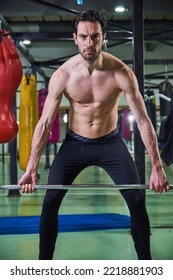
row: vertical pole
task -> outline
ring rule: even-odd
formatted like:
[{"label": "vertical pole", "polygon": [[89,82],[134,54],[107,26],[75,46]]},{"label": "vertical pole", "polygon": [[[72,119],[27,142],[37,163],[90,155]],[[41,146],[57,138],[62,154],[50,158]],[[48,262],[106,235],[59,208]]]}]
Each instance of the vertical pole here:
[{"label": "vertical pole", "polygon": [[[17,137],[11,142],[10,143],[10,175],[10,183],[13,185],[17,184],[18,179],[17,172],[18,168],[17,170]],[[20,194],[19,190],[9,190],[8,195],[9,197],[20,196]],[[16,97],[14,100],[13,108],[13,112],[16,118]]]},{"label": "vertical pole", "polygon": [[50,167],[50,145],[49,141],[48,141],[45,148],[46,160],[45,165],[45,169],[49,169]]},{"label": "vertical pole", "polygon": [[[132,0],[132,8],[133,14],[132,12],[133,20],[133,70],[137,78],[139,86],[140,93],[144,96],[144,31],[143,10],[143,0]],[[139,131],[135,122],[134,127],[134,147],[135,159],[138,169],[140,177],[141,183],[141,184],[145,184],[145,149],[142,141],[140,135]]]},{"label": "vertical pole", "polygon": [[5,163],[5,155],[4,148],[4,144],[2,144],[2,160],[3,166]]},{"label": "vertical pole", "polygon": [[0,42],[2,42],[1,30],[2,26],[2,21],[0,19]]},{"label": "vertical pole", "polygon": [[[50,167],[50,144],[49,139],[48,141],[45,148],[46,161],[45,164],[45,169],[49,169]],[[48,88],[48,84],[49,82],[47,78],[45,81],[45,86],[46,90]]]},{"label": "vertical pole", "polygon": [[57,152],[57,144],[55,142],[54,147],[54,158],[56,156]]}]

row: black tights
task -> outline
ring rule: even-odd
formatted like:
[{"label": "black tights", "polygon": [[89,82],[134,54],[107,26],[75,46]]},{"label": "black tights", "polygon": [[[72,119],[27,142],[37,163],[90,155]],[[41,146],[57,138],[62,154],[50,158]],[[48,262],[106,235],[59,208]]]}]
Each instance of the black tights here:
[{"label": "black tights", "polygon": [[[68,133],[58,153],[55,158],[50,171],[48,182],[49,185],[55,185],[57,184],[68,185],[72,184],[77,175],[85,168],[92,165],[98,166],[104,169],[111,177],[115,184],[140,184],[139,177],[136,166],[126,146],[117,132],[100,138],[96,141],[87,141],[87,138],[81,137],[79,138],[75,133],[72,138]],[[150,227],[145,205],[145,195],[144,191],[131,189],[133,190],[122,190],[120,191],[128,206],[131,218],[131,232],[137,254],[139,259],[151,259],[150,250]],[[39,259],[45,260],[52,259],[58,232],[57,214],[62,201],[67,191],[65,190],[48,190],[45,195],[40,222],[40,250]]]}]

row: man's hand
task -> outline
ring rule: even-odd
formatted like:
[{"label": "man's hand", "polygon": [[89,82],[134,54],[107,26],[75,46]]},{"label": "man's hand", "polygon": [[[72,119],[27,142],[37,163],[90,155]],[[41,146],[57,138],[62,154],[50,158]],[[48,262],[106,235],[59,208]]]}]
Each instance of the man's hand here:
[{"label": "man's hand", "polygon": [[21,178],[18,183],[20,186],[21,184],[21,192],[24,193],[31,193],[35,191],[34,185],[38,184],[37,183],[37,172],[33,171],[35,172],[31,171],[33,172],[25,172],[25,173]]},{"label": "man's hand", "polygon": [[168,191],[169,191],[170,187],[169,189],[169,184],[165,173],[163,169],[164,168],[159,168],[161,169],[152,170],[151,176],[150,179],[150,189],[153,190],[158,193],[164,193]]}]

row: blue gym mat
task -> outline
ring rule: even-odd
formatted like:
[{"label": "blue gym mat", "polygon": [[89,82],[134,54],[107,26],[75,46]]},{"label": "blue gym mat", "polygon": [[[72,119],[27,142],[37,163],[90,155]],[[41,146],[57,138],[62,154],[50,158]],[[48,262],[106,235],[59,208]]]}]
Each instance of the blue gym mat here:
[{"label": "blue gym mat", "polygon": [[[59,215],[59,232],[67,232],[90,231],[101,230],[116,229],[122,229],[130,227],[130,217],[126,215],[122,215],[113,213],[106,213],[102,214],[77,214]],[[40,216],[19,216],[15,217],[0,217],[0,235],[15,234],[37,234],[39,230],[39,224]]]}]

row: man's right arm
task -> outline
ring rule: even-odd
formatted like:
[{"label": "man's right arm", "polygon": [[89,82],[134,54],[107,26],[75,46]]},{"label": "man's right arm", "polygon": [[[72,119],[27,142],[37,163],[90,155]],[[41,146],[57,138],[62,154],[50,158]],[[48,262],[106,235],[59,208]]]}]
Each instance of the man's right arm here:
[{"label": "man's right arm", "polygon": [[22,185],[22,192],[30,192],[34,191],[33,185],[37,184],[37,172],[39,165],[40,158],[48,140],[50,131],[54,120],[58,112],[60,103],[62,98],[62,95],[66,85],[67,78],[67,73],[60,69],[55,72],[52,76],[50,80],[49,87],[49,92],[45,102],[41,118],[40,119],[36,126],[32,140],[31,149],[25,173],[19,181],[19,185]]}]

